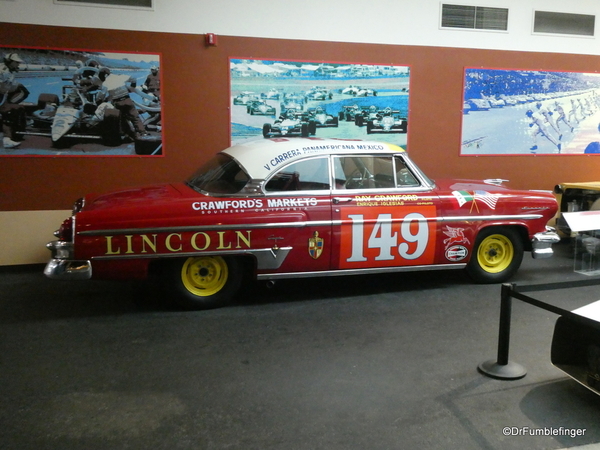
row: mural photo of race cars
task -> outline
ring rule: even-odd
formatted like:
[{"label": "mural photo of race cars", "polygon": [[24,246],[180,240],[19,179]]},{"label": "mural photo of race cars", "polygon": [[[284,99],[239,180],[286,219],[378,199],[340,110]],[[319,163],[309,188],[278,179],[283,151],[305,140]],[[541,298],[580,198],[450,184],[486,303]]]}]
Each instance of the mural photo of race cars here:
[{"label": "mural photo of race cars", "polygon": [[564,155],[575,154],[600,154],[600,74],[590,73],[489,69],[479,68],[465,68],[461,155],[525,155],[548,154]]},{"label": "mural photo of race cars", "polygon": [[3,58],[0,62],[0,114],[3,124],[0,143],[0,156],[163,156],[162,117],[160,82],[160,54],[150,54],[35,48],[4,48],[0,52]]},{"label": "mural photo of race cars", "polygon": [[230,59],[231,95],[231,144],[257,138],[304,137],[359,139],[374,139],[395,144],[406,148],[407,140],[409,109],[409,88],[410,68],[406,66],[304,62],[265,60]]}]

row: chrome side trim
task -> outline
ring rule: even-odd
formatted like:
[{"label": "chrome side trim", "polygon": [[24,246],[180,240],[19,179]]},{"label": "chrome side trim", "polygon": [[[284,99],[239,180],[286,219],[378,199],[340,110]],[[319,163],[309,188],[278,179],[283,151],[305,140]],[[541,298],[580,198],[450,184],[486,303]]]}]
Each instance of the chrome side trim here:
[{"label": "chrome side trim", "polygon": [[[244,223],[229,225],[192,226],[170,227],[142,228],[132,228],[82,231],[77,232],[78,235],[93,236],[100,236],[116,234],[136,233],[139,234],[149,233],[199,231],[214,231],[236,229],[294,228],[300,228],[320,226],[337,226],[342,224],[343,220],[326,220],[322,221],[277,222],[259,224],[244,224]],[[432,221],[441,222],[468,221],[513,220],[534,220],[544,217],[540,214],[528,214],[524,215],[498,215],[476,216],[438,217],[427,219]],[[400,221],[400,219],[392,219],[392,221]]]},{"label": "chrome side trim", "polygon": [[422,265],[417,266],[387,267],[363,269],[348,269],[324,271],[280,273],[272,274],[257,274],[257,280],[272,280],[288,278],[305,278],[318,277],[339,276],[363,274],[389,273],[398,272],[409,272],[427,270],[451,270],[462,269],[466,267],[466,263],[456,264]]},{"label": "chrome side trim", "polygon": [[309,226],[330,226],[333,221],[301,221],[299,222],[287,222],[256,224],[243,224],[221,225],[197,226],[166,227],[154,228],[134,228],[81,231],[77,233],[80,235],[95,236],[99,236],[117,234],[134,233],[138,234],[149,233],[199,231],[213,231],[237,229],[246,229],[283,228],[303,228]]},{"label": "chrome side trim", "polygon": [[162,253],[126,255],[96,256],[92,257],[92,260],[151,259],[168,258],[180,258],[204,256],[232,256],[236,255],[249,256],[255,256],[257,263],[257,270],[274,270],[279,268],[283,263],[289,254],[293,247],[280,247],[276,248],[253,249],[241,250],[219,251],[186,252],[180,253]]},{"label": "chrome side trim", "polygon": [[436,220],[439,222],[460,221],[479,221],[502,220],[534,220],[542,218],[544,216],[541,214],[524,214],[522,215],[496,215],[474,216],[467,216],[445,217],[440,217]]}]

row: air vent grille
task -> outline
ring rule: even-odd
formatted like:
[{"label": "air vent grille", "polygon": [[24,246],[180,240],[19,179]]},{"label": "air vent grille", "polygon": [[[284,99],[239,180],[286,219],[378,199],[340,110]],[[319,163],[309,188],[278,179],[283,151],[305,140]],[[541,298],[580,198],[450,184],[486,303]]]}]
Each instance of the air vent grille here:
[{"label": "air vent grille", "polygon": [[53,0],[57,4],[79,4],[83,5],[104,6],[114,7],[131,8],[136,8],[151,9],[153,6],[153,0]]},{"label": "air vent grille", "polygon": [[474,6],[442,4],[442,8],[441,27],[446,28],[477,29],[480,30],[497,30],[506,31],[508,23],[508,9],[500,8]]},{"label": "air vent grille", "polygon": [[582,36],[594,36],[595,20],[595,15],[589,15],[566,13],[562,13],[543,11],[535,11],[534,20],[534,33],[543,33],[562,34]]}]

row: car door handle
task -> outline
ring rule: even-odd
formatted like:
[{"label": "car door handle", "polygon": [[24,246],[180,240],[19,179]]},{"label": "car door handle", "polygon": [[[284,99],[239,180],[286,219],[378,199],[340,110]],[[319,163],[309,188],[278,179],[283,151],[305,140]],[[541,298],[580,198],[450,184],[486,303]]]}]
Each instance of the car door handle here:
[{"label": "car door handle", "polygon": [[350,202],[354,199],[351,197],[343,197],[345,198],[334,197],[333,199],[333,203],[335,204],[339,204],[345,202]]}]

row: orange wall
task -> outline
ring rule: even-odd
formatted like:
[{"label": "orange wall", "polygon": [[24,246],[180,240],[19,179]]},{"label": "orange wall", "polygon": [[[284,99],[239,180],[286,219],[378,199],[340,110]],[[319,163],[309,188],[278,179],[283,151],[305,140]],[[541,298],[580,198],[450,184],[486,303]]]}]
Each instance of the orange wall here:
[{"label": "orange wall", "polygon": [[108,157],[89,158],[67,157],[0,157],[0,211],[52,210],[69,209],[75,199],[86,193],[142,184],[182,180],[209,156],[229,145],[229,58],[272,59],[403,65],[411,66],[408,152],[430,177],[493,178],[510,179],[513,188],[550,189],[560,181],[600,180],[600,156],[496,156],[460,157],[463,79],[465,67],[474,67],[585,72],[597,72],[600,68],[600,58],[595,56],[427,47],[304,41],[218,36],[218,47],[204,47],[204,35],[67,28],[0,23],[0,45],[150,53],[161,53],[163,92],[164,158]]}]

